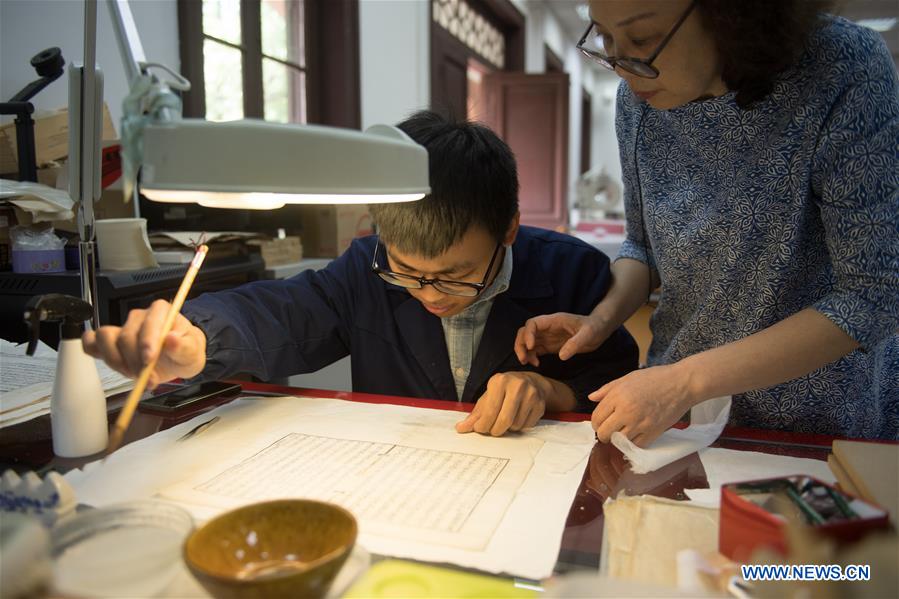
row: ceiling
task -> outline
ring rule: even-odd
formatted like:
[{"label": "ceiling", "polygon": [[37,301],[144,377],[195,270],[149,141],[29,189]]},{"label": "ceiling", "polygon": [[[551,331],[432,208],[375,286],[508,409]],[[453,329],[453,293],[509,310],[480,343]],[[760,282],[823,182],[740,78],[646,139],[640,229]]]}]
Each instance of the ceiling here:
[{"label": "ceiling", "polygon": [[[836,12],[842,16],[854,21],[862,19],[887,19],[892,18],[899,19],[899,0],[835,0]],[[586,0],[544,0],[550,11],[554,13],[574,43],[583,32],[587,22],[578,15],[578,6],[587,4]],[[893,56],[894,62],[899,66],[899,21],[889,31],[881,32]]]}]

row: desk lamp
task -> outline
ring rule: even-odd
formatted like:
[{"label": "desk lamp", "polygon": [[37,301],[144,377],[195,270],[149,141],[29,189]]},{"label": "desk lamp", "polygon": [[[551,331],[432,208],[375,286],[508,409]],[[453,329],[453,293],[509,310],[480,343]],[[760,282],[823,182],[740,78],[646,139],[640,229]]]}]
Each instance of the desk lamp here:
[{"label": "desk lamp", "polygon": [[[221,123],[181,118],[181,102],[172,90],[189,90],[189,82],[166,66],[147,62],[127,0],[109,0],[114,28],[131,90],[125,100],[121,134],[126,200],[134,197],[139,172],[141,191],[151,200],[166,202],[195,202],[211,208],[274,209],[289,203],[312,203],[323,204],[416,201],[429,193],[427,151],[394,127],[377,125],[363,132],[317,126],[289,125],[250,120]],[[97,0],[85,0],[84,64],[69,67],[69,194],[79,203],[78,220],[82,298],[91,306],[93,328],[99,325],[96,292],[94,205],[100,194],[100,145],[103,76],[96,63]],[[88,454],[106,447],[106,413],[103,395],[78,386],[77,405],[96,408],[80,412],[81,419],[91,416],[102,425],[79,436],[58,428],[53,431],[55,451],[70,456]],[[163,81],[150,70],[159,68],[171,77]],[[77,343],[77,351],[86,363],[94,366]],[[54,425],[62,422],[57,413],[51,420]],[[73,442],[56,445],[71,437]]]},{"label": "desk lamp", "polygon": [[[276,209],[289,203],[326,204],[399,202],[419,200],[429,193],[427,151],[394,126],[374,125],[365,132],[321,126],[274,123],[251,119],[223,123],[181,118],[180,101],[172,90],[188,90],[189,82],[165,66],[146,62],[128,0],[109,0],[114,28],[131,88],[123,109],[122,140],[126,198],[131,197],[134,182],[140,171],[140,190],[148,199],[161,202],[194,202],[206,207],[248,209]],[[80,204],[82,295],[89,302],[95,295],[93,203],[99,196],[99,164],[102,94],[102,77],[98,70],[74,66],[70,72],[70,102],[80,110],[69,110],[72,141],[70,193]],[[95,65],[96,0],[85,0],[85,65]],[[165,82],[152,73],[157,68],[172,76]],[[93,324],[98,324],[95,304]]]}]

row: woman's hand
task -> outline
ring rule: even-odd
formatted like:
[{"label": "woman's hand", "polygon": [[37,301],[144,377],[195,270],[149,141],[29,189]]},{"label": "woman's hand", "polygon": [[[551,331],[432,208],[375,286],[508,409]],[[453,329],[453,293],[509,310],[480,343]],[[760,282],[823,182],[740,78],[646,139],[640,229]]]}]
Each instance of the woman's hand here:
[{"label": "woman's hand", "polygon": [[646,447],[680,419],[694,405],[687,380],[676,364],[652,367],[634,371],[605,385],[589,395],[589,399],[598,403],[591,420],[598,439],[605,443],[609,442],[613,432],[619,431],[640,447]]},{"label": "woman's hand", "polygon": [[560,360],[566,360],[578,353],[590,352],[598,348],[608,336],[605,328],[596,316],[586,316],[560,312],[554,314],[537,316],[528,320],[518,331],[513,349],[522,365],[528,363],[536,367],[539,366],[539,355],[558,353]]}]

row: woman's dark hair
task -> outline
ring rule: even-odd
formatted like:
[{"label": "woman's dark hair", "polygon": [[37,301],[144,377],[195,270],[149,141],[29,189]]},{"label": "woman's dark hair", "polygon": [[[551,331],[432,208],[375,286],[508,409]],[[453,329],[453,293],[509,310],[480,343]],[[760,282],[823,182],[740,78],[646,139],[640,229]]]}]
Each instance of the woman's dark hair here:
[{"label": "woman's dark hair", "polygon": [[772,91],[776,77],[796,62],[803,51],[811,34],[821,22],[819,14],[832,8],[833,2],[826,0],[697,0],[700,15],[713,38],[722,60],[722,79],[729,89],[736,91],[736,102],[742,108],[749,108]]},{"label": "woman's dark hair", "polygon": [[382,240],[394,246],[402,252],[432,258],[440,255],[460,240],[472,226],[481,226],[499,243],[503,240],[518,209],[519,186],[515,158],[508,145],[486,126],[468,121],[456,122],[431,111],[420,111],[396,126],[428,150],[430,194],[421,200],[409,203],[369,205]]}]

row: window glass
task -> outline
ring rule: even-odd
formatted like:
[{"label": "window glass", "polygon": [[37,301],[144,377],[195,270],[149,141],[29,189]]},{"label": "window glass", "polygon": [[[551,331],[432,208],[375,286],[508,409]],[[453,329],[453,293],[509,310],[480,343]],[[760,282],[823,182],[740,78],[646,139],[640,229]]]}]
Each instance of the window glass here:
[{"label": "window glass", "polygon": [[305,91],[305,73],[295,68],[264,57],[263,62],[264,116],[266,120],[281,122],[306,123]]},{"label": "window glass", "polygon": [[263,54],[283,61],[292,63],[300,67],[305,67],[303,25],[302,17],[304,6],[302,1],[280,0],[264,0],[261,4],[261,41]]},{"label": "window glass", "polygon": [[241,45],[241,27],[240,0],[203,0],[203,33],[237,45]]},{"label": "window glass", "polygon": [[203,43],[204,57],[204,68],[206,115],[206,120],[219,121],[237,120],[243,118],[242,54],[239,50],[207,38]]}]

